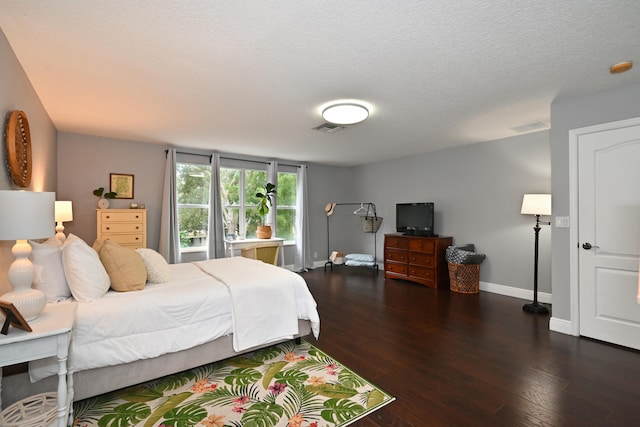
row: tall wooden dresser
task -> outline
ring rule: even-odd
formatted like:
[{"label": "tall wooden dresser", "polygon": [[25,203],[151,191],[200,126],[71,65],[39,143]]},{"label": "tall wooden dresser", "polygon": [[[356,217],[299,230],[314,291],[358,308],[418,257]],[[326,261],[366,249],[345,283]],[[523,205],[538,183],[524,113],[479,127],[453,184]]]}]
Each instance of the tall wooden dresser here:
[{"label": "tall wooden dresser", "polygon": [[102,240],[108,239],[123,246],[134,248],[145,248],[147,245],[147,213],[146,209],[97,209],[97,239]]},{"label": "tall wooden dresser", "polygon": [[445,257],[446,248],[452,244],[452,237],[436,237],[408,236],[400,234],[385,234],[384,245],[384,268],[385,278],[409,280],[433,288],[449,288],[448,266]]}]

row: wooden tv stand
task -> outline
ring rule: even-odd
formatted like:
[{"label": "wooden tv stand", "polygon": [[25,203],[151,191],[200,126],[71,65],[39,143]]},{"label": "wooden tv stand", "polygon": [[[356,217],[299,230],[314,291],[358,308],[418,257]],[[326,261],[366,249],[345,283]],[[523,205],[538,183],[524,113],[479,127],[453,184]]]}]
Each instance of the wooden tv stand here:
[{"label": "wooden tv stand", "polygon": [[452,244],[452,237],[436,237],[410,236],[399,234],[385,234],[384,245],[384,270],[385,278],[408,280],[433,288],[449,288],[448,266],[445,257],[446,248]]}]

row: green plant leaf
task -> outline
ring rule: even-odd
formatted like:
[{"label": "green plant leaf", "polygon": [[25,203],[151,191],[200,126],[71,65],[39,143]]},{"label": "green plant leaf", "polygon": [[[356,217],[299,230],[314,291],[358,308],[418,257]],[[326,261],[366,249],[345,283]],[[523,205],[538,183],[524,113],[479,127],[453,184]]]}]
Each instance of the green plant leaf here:
[{"label": "green plant leaf", "polygon": [[165,420],[164,424],[168,426],[183,427],[192,427],[198,425],[198,423],[207,417],[207,411],[201,406],[194,404],[189,404],[182,407],[176,408],[169,411],[164,415]]},{"label": "green plant leaf", "polygon": [[104,187],[101,187],[94,190],[93,189],[93,194],[98,197],[102,197],[102,195],[104,191]]},{"label": "green plant leaf", "polygon": [[366,407],[367,409],[375,407],[382,403],[385,399],[385,395],[380,391],[376,389],[375,389],[367,393]]},{"label": "green plant leaf", "polygon": [[353,418],[364,411],[364,407],[352,401],[345,399],[329,399],[324,404],[325,409],[321,412],[322,418],[337,425]]},{"label": "green plant leaf", "polygon": [[262,382],[263,388],[267,389],[271,381],[276,374],[281,371],[283,367],[284,367],[289,363],[286,361],[280,361],[269,365],[269,367],[265,373]]},{"label": "green plant leaf", "polygon": [[193,395],[193,393],[188,392],[185,392],[170,396],[167,400],[154,411],[145,422],[144,427],[151,427],[167,413],[173,409],[181,403],[186,399]]},{"label": "green plant leaf", "polygon": [[148,387],[138,386],[124,390],[126,391],[120,396],[124,400],[131,402],[146,402],[162,397],[163,393],[157,390],[152,389]]},{"label": "green plant leaf", "polygon": [[261,402],[257,402],[249,407],[242,417],[242,425],[245,427],[272,427],[276,425],[284,413],[284,409],[280,405]]},{"label": "green plant leaf", "polygon": [[105,415],[99,419],[98,424],[99,427],[126,427],[137,423],[147,418],[151,413],[149,406],[143,403],[135,402],[129,402],[113,408],[113,411]]},{"label": "green plant leaf", "polygon": [[322,384],[317,386],[307,385],[305,388],[310,391],[323,396],[331,398],[349,398],[354,396],[358,394],[357,390],[337,384]]},{"label": "green plant leaf", "polygon": [[224,382],[230,385],[246,385],[257,382],[262,376],[260,372],[254,369],[248,369],[243,368],[234,370],[226,377],[225,376]]}]

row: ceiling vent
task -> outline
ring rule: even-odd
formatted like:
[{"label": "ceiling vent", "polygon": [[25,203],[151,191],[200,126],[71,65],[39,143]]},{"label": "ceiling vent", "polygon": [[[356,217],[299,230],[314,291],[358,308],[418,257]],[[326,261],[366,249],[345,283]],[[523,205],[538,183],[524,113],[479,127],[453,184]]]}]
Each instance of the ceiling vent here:
[{"label": "ceiling vent", "polygon": [[313,128],[315,130],[316,130],[327,133],[334,133],[344,129],[344,128],[345,127],[334,124],[328,123],[324,123],[320,125]]}]

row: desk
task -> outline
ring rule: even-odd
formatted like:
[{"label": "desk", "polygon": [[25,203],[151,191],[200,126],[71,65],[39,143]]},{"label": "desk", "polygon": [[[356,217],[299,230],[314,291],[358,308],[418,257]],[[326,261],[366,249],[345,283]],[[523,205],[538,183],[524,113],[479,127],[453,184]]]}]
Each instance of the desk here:
[{"label": "desk", "polygon": [[73,325],[75,320],[76,304],[72,302],[65,302],[56,304],[47,304],[37,319],[28,322],[33,331],[28,332],[11,326],[7,335],[0,335],[0,375],[1,367],[49,357],[56,356],[58,361],[58,386],[57,390],[58,408],[58,427],[67,427],[67,419],[73,397],[73,385],[72,378],[67,365],[69,347]]},{"label": "desk", "polygon": [[225,253],[227,257],[231,257],[235,256],[235,250],[248,247],[271,246],[275,244],[279,246],[279,253],[280,265],[284,268],[284,238],[280,238],[260,239],[257,238],[253,239],[225,240]]}]

